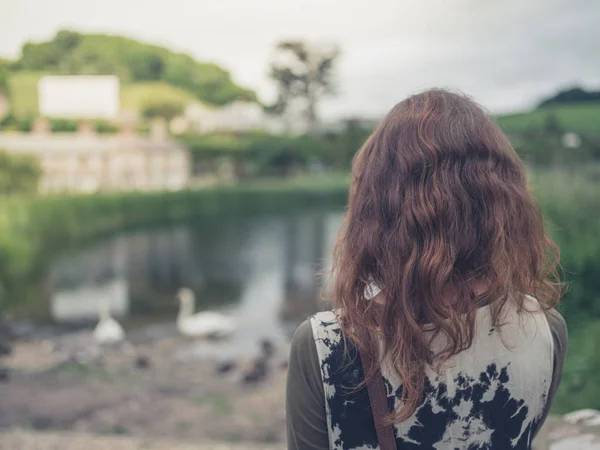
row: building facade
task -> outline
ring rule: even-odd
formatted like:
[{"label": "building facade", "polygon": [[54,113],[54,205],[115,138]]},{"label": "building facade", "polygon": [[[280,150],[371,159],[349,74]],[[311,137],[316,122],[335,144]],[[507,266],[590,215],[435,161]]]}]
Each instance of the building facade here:
[{"label": "building facade", "polygon": [[92,133],[40,134],[5,133],[0,135],[0,148],[10,153],[31,154],[38,158],[43,173],[39,188],[42,193],[68,192],[81,193],[93,193],[105,191],[156,190],[178,190],[187,187],[191,172],[191,164],[187,149],[167,139],[148,138],[132,135],[97,135]]},{"label": "building facade", "polygon": [[266,131],[275,134],[285,133],[285,122],[281,117],[277,117],[266,114],[262,106],[254,102],[247,102],[237,101],[221,107],[208,107],[200,103],[192,103],[187,106],[183,116],[177,120],[177,128],[187,131],[191,131],[199,133],[232,132]]}]

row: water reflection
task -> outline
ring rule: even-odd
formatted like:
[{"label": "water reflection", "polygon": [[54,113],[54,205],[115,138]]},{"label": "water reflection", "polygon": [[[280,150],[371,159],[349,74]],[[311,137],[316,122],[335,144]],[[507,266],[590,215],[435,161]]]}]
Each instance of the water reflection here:
[{"label": "water reflection", "polygon": [[54,322],[63,324],[96,319],[100,305],[108,304],[115,315],[119,316],[126,327],[133,328],[152,323],[174,323],[177,306],[173,295],[182,285],[192,288],[197,294],[197,310],[216,309],[234,317],[239,325],[232,344],[242,352],[262,337],[276,338],[284,334],[289,335],[299,321],[319,308],[320,285],[315,273],[328,264],[331,245],[342,220],[341,213],[330,212],[283,216],[257,217],[198,225],[179,225],[166,228],[123,233],[102,240],[62,256],[52,264],[48,277],[50,297],[50,313]]}]

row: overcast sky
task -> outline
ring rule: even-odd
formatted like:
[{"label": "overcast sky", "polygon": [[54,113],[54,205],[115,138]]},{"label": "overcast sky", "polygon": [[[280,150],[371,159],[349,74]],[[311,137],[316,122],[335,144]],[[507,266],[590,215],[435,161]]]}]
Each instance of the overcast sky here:
[{"label": "overcast sky", "polygon": [[214,61],[228,68],[237,82],[257,90],[263,100],[268,101],[274,93],[266,75],[273,48],[279,39],[293,38],[339,43],[343,52],[339,66],[340,96],[323,105],[323,113],[328,117],[358,114],[379,116],[408,94],[432,86],[449,87],[465,91],[494,112],[513,111],[531,106],[540,98],[559,88],[577,83],[600,89],[600,0],[233,0],[0,0],[0,57],[17,57],[24,41],[50,39],[61,27],[87,32],[117,33],[189,53],[198,59]]}]

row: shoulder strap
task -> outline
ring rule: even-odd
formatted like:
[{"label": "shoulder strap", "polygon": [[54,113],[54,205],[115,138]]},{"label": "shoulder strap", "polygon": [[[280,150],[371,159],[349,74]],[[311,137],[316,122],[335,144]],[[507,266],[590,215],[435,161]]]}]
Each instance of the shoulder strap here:
[{"label": "shoulder strap", "polygon": [[[367,384],[367,388],[379,444],[381,450],[396,450],[396,444],[392,425],[385,422],[385,418],[389,413],[387,402],[387,396],[380,370],[378,368],[376,372]],[[360,356],[365,377],[371,365],[371,355],[364,352],[360,352]]]}]

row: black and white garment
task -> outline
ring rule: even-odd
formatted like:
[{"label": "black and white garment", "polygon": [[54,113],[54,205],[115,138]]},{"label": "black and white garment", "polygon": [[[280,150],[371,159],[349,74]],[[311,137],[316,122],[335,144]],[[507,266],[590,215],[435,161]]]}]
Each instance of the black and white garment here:
[{"label": "black and white garment", "polygon": [[[481,308],[477,314],[475,336],[471,347],[455,356],[438,373],[429,368],[421,404],[409,419],[394,426],[397,449],[461,449],[478,450],[501,449],[529,449],[547,401],[553,370],[553,338],[544,312],[517,312],[516,307],[506,307],[504,324],[499,331],[492,326],[489,308]],[[373,450],[379,448],[366,389],[354,389],[364,376],[360,360],[353,349],[345,357],[340,328],[335,312],[320,312],[310,319],[320,363],[325,396],[330,448],[344,450]],[[400,380],[384,361],[381,368],[390,410],[396,408],[402,387]],[[535,299],[527,297],[527,309],[531,311],[539,306]],[[437,336],[433,343],[434,349],[443,347],[443,336]]]}]

